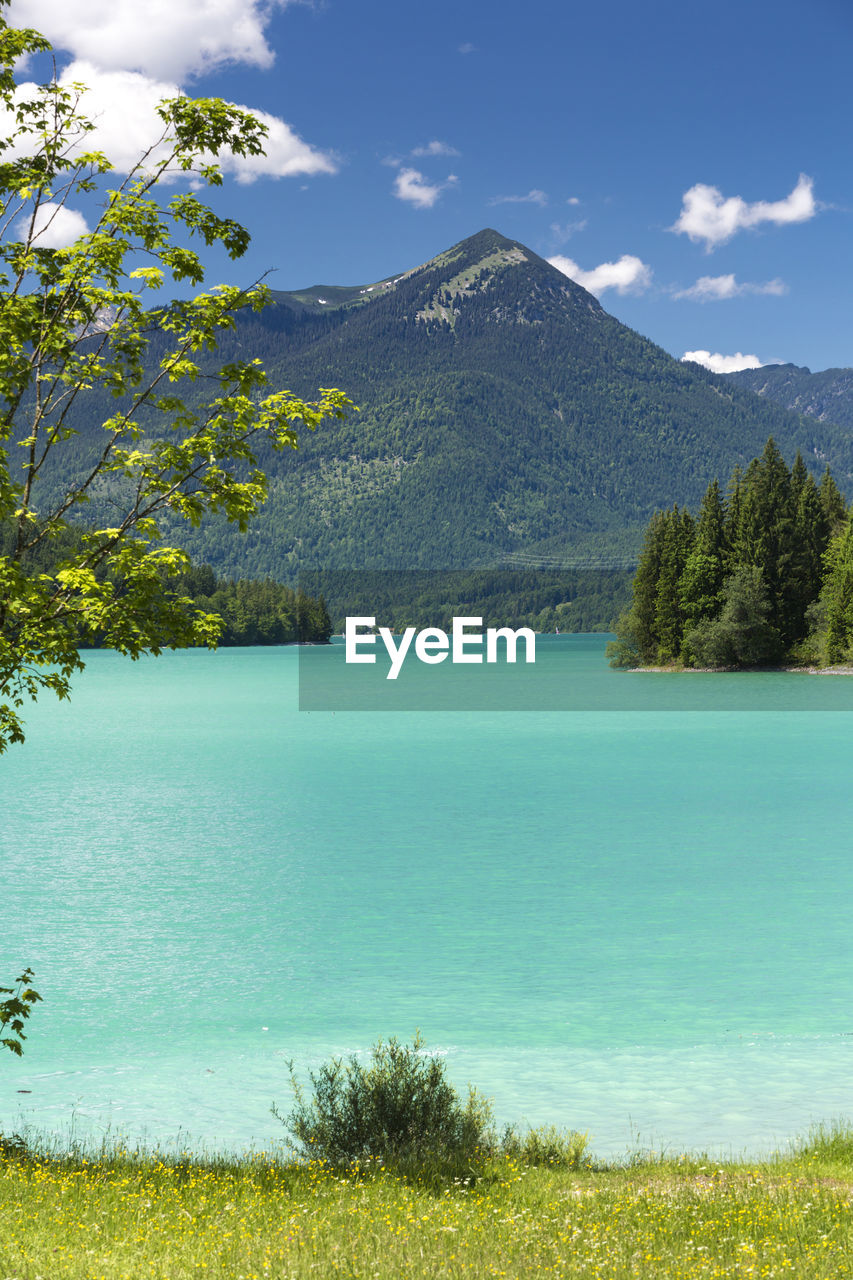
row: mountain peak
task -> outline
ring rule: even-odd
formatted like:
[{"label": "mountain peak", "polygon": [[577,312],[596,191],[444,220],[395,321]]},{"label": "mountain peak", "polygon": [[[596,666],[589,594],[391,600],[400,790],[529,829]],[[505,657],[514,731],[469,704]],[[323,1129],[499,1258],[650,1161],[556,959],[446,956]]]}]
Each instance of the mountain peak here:
[{"label": "mountain peak", "polygon": [[437,321],[455,327],[458,316],[475,300],[483,317],[518,323],[538,323],[556,310],[564,313],[567,303],[598,316],[604,314],[597,299],[519,241],[508,238],[492,228],[485,228],[451,247],[394,282],[395,286],[406,280],[411,287],[406,291],[414,304],[412,308],[416,321],[426,323]]},{"label": "mountain peak", "polygon": [[[493,228],[484,228],[421,264],[371,284],[351,286],[318,285],[292,292],[273,292],[274,300],[300,312],[348,314],[394,295],[396,310],[423,324],[438,320],[454,327],[459,310],[468,301],[488,295],[495,298],[495,318],[534,323],[556,307],[561,312],[569,304],[597,316],[605,315],[596,298],[518,240],[510,239]],[[514,300],[509,310],[506,305],[510,296]]]},{"label": "mountain peak", "polygon": [[484,228],[454,245],[445,253],[460,253],[485,254],[496,251],[518,249],[525,250],[525,246],[518,241],[509,238],[492,228]]}]

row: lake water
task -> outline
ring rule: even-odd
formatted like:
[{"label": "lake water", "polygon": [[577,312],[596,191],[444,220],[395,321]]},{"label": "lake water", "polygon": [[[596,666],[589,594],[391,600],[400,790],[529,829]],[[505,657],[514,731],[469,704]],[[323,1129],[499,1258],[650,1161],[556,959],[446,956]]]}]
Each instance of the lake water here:
[{"label": "lake water", "polygon": [[[723,706],[765,705],[776,710],[634,710],[539,712],[299,712],[296,648],[177,653],[133,663],[106,651],[92,654],[68,704],[45,698],[28,712],[28,741],[0,758],[4,914],[0,982],[30,964],[45,999],[30,1019],[25,1057],[2,1061],[0,1104],[3,1129],[25,1122],[47,1132],[110,1133],[198,1147],[269,1147],[283,1132],[268,1108],[289,1106],[286,1060],[301,1074],[332,1054],[365,1051],[379,1036],[408,1038],[418,1026],[461,1086],[470,1080],[492,1097],[499,1121],[553,1122],[589,1131],[595,1152],[619,1155],[632,1145],[759,1152],[805,1131],[812,1122],[853,1114],[853,975],[850,711],[784,710],[788,705],[853,706],[853,679],[769,674],[741,675],[736,697],[717,684]],[[698,677],[609,672],[600,637],[544,641],[554,673],[570,667],[650,708],[696,697]],[[303,651],[303,661],[340,663],[342,654],[328,650]]]}]

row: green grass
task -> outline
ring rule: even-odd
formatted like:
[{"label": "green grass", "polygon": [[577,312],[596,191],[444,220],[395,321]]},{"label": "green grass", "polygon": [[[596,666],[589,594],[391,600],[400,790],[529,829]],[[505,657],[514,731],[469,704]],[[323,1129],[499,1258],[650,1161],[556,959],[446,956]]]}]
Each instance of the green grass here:
[{"label": "green grass", "polygon": [[853,1130],[837,1126],[817,1131],[790,1154],[761,1162],[637,1156],[621,1164],[567,1167],[571,1145],[543,1134],[526,1147],[522,1138],[466,1175],[444,1180],[354,1168],[333,1171],[317,1163],[300,1164],[260,1154],[237,1158],[168,1157],[116,1149],[97,1155],[40,1152],[0,1158],[0,1278],[20,1280],[221,1277],[231,1280],[301,1280],[310,1277],[393,1278],[579,1276],[617,1280],[621,1277],[831,1277],[852,1275]]}]

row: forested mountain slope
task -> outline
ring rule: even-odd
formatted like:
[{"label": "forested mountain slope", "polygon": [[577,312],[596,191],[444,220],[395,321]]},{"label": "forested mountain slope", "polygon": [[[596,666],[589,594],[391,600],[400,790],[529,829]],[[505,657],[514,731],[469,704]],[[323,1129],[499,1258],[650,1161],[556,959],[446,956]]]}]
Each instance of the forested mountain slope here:
[{"label": "forested mountain slope", "polygon": [[[799,449],[817,475],[829,461],[842,487],[853,473],[853,448],[849,431],[790,412],[692,364],[683,364],[609,315],[594,297],[521,244],[486,229],[421,266],[372,286],[322,287],[279,295],[267,312],[242,318],[219,352],[219,359],[259,356],[273,384],[310,398],[319,386],[341,386],[362,409],[343,423],[325,423],[315,435],[302,434],[299,450],[262,459],[270,477],[270,496],[262,516],[244,538],[216,523],[195,532],[178,523],[169,533],[194,556],[229,574],[292,579],[298,568],[465,567],[500,563],[561,565],[633,564],[646,520],[656,508],[699,501],[710,474],[729,475],[734,463],[752,458],[772,434],[786,457]],[[98,437],[98,414],[79,425],[78,452]]]},{"label": "forested mountain slope", "polygon": [[853,368],[830,369],[814,373],[807,368],[785,363],[744,371],[725,376],[733,383],[794,411],[853,431]]}]

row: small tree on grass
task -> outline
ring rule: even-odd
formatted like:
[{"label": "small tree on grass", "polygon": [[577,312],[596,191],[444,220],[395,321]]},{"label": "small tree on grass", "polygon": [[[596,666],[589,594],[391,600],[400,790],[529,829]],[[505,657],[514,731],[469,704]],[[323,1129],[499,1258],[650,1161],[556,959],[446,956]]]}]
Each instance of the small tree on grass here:
[{"label": "small tree on grass", "polygon": [[371,1160],[393,1165],[463,1164],[475,1160],[491,1143],[491,1104],[470,1086],[464,1102],[446,1078],[444,1060],[425,1052],[423,1040],[418,1032],[410,1046],[393,1039],[373,1045],[369,1066],[365,1066],[355,1057],[334,1059],[309,1074],[313,1095],[309,1101],[290,1068],[296,1104],[287,1117],[272,1109],[296,1141],[302,1155],[338,1165]]}]

